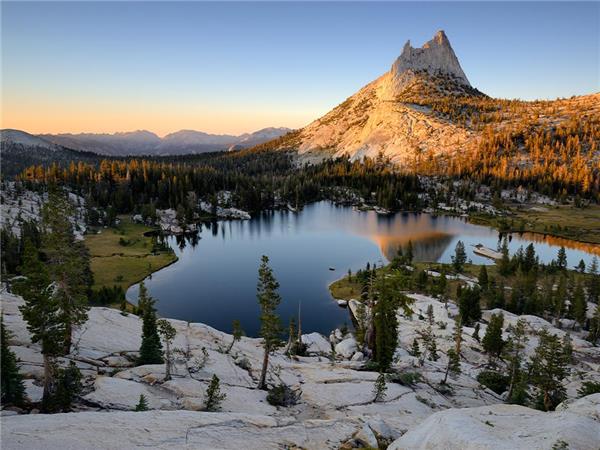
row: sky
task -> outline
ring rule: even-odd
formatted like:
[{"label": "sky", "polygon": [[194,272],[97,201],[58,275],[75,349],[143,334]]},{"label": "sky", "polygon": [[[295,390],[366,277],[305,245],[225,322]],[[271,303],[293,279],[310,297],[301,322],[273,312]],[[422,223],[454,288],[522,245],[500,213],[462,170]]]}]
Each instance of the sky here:
[{"label": "sky", "polygon": [[564,2],[465,2],[300,3],[286,2],[242,3],[158,2],[1,2],[1,72],[2,78],[1,127],[21,129],[33,133],[86,132],[110,132],[146,129],[162,135],[182,129],[239,134],[270,126],[301,127],[319,117],[389,69],[408,38],[416,48],[431,38],[438,29],[444,29],[472,85],[491,96],[528,99],[566,97],[600,91],[600,2]]}]

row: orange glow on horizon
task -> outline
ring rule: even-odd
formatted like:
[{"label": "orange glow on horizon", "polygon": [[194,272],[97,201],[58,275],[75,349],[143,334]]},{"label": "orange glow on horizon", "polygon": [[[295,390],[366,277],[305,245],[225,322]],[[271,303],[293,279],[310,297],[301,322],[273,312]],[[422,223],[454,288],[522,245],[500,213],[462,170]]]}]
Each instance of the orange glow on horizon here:
[{"label": "orange glow on horizon", "polygon": [[103,105],[71,105],[64,103],[58,106],[47,103],[7,102],[3,100],[0,127],[22,130],[32,134],[85,133],[110,133],[140,130],[147,130],[155,133],[161,137],[180,130],[193,130],[216,134],[230,134],[237,135],[248,132],[253,132],[266,127],[277,127],[300,128],[309,123],[315,116],[307,111],[293,111],[283,114],[279,114],[263,109],[242,108],[235,110],[229,110],[206,107],[190,107],[186,104],[180,107],[168,105],[121,105],[117,104]]}]

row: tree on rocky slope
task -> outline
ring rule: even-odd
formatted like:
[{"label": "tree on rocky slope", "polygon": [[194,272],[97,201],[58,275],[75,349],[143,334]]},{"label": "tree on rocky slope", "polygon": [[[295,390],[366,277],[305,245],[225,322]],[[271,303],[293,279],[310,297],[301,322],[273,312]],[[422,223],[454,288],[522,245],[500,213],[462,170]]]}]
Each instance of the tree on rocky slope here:
[{"label": "tree on rocky slope", "polygon": [[260,265],[257,288],[257,296],[261,311],[260,320],[261,324],[260,331],[260,335],[263,340],[264,356],[258,389],[266,389],[266,378],[270,353],[281,345],[280,336],[282,329],[279,317],[276,313],[276,309],[281,302],[281,298],[277,291],[279,287],[279,285],[269,265],[269,258],[263,254]]},{"label": "tree on rocky slope", "polygon": [[226,394],[221,392],[220,387],[220,381],[218,377],[213,374],[211,381],[207,389],[206,394],[205,410],[211,412],[219,410],[222,402],[226,397]]},{"label": "tree on rocky slope", "polygon": [[464,326],[469,326],[481,319],[480,292],[479,288],[475,287],[472,288],[468,287],[463,287],[460,291],[458,302],[459,310]]},{"label": "tree on rocky slope", "polygon": [[241,326],[240,321],[236,319],[237,320],[233,320],[232,327],[232,336],[233,338],[226,352],[226,353],[230,353],[235,343],[235,342],[240,341],[242,336],[244,335],[244,331]]},{"label": "tree on rocky slope", "polygon": [[375,382],[373,389],[374,397],[374,401],[377,402],[384,400],[386,395],[387,387],[384,373],[380,372]]},{"label": "tree on rocky slope", "polygon": [[522,371],[523,355],[526,345],[528,339],[526,333],[526,323],[524,319],[519,319],[514,326],[508,327],[509,335],[506,344],[503,349],[503,354],[508,364],[509,376],[509,385],[507,398],[510,403],[518,403],[514,397],[515,392],[518,384],[525,375]]},{"label": "tree on rocky slope", "polygon": [[64,348],[65,327],[60,302],[56,295],[55,285],[51,281],[46,264],[42,263],[37,250],[30,241],[26,241],[22,265],[20,271],[24,278],[15,284],[15,292],[22,296],[25,303],[20,309],[31,336],[32,343],[40,343],[44,366],[44,383],[42,407],[45,411],[51,409],[52,398],[56,391],[54,358],[63,354]]},{"label": "tree on rocky slope", "polygon": [[155,300],[148,295],[143,282],[140,285],[140,291],[138,305],[143,305],[142,316],[143,321],[142,330],[142,341],[139,354],[138,365],[155,364],[159,364],[163,363],[162,346],[158,331],[156,312],[154,306]]},{"label": "tree on rocky slope", "polygon": [[548,411],[553,410],[565,397],[565,387],[561,384],[567,373],[567,358],[560,340],[557,336],[550,333],[544,328],[539,333],[539,343],[531,359],[530,370],[533,383],[538,392],[536,407],[543,410]]},{"label": "tree on rocky slope", "polygon": [[502,313],[492,315],[484,336],[482,340],[482,344],[484,349],[488,354],[490,358],[490,362],[499,357],[501,353],[505,343],[502,337],[502,332],[504,317]]},{"label": "tree on rocky slope", "polygon": [[167,381],[171,379],[171,369],[173,358],[172,356],[171,345],[173,341],[176,336],[176,330],[170,323],[170,322],[164,319],[160,319],[157,323],[159,333],[162,337],[165,343],[165,376],[164,380]]},{"label": "tree on rocky slope", "polygon": [[63,351],[65,355],[70,352],[73,329],[87,321],[88,301],[88,296],[92,282],[92,278],[89,261],[89,255],[83,243],[75,240],[71,218],[73,214],[73,209],[66,196],[57,190],[50,189],[48,201],[42,209],[42,251],[50,278],[54,284],[54,294],[60,305],[60,313],[64,326]]},{"label": "tree on rocky slope", "polygon": [[14,353],[10,350],[8,342],[9,338],[9,332],[6,328],[2,317],[0,320],[0,367],[1,401],[3,405],[11,404],[20,405],[25,401],[25,389],[23,383],[23,377],[19,372],[17,363],[18,361]]},{"label": "tree on rocky slope", "polygon": [[381,372],[387,371],[391,365],[397,345],[398,337],[397,329],[398,325],[397,316],[397,311],[400,306],[406,307],[407,302],[406,298],[396,290],[384,276],[377,277],[378,298],[373,310],[375,331],[375,339],[374,358]]}]

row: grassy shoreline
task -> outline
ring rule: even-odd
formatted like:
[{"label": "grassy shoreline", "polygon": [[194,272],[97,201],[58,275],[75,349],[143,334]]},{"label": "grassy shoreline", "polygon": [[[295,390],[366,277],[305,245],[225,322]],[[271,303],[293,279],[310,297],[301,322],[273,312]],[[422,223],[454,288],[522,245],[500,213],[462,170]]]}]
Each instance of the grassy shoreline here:
[{"label": "grassy shoreline", "polygon": [[91,258],[91,266],[94,277],[94,289],[117,286],[122,287],[125,291],[132,285],[138,283],[149,275],[177,261],[177,257],[172,250],[154,248],[152,237],[144,235],[155,229],[141,224],[133,223],[129,217],[122,216],[118,227],[101,229],[99,234],[88,234],[85,238],[85,242],[89,250]]},{"label": "grassy shoreline", "polygon": [[577,208],[573,206],[562,206],[509,208],[510,215],[501,217],[482,214],[469,214],[469,222],[476,224],[489,226],[497,229],[502,232],[519,233],[533,233],[545,236],[549,238],[557,238],[592,246],[600,246],[600,205],[590,205],[584,208]]}]

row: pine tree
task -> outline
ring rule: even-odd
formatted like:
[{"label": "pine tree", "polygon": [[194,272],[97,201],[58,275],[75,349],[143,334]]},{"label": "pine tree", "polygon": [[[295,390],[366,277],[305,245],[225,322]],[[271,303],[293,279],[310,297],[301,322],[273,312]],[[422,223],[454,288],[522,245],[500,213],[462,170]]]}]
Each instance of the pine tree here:
[{"label": "pine tree", "polygon": [[447,353],[448,359],[448,363],[446,369],[444,378],[440,384],[447,384],[447,379],[449,374],[456,375],[461,374],[460,359],[458,354],[454,349],[450,348]]},{"label": "pine tree", "polygon": [[82,379],[82,375],[79,369],[73,361],[70,361],[68,366],[64,368],[55,368],[54,370],[56,374],[56,391],[52,400],[52,409],[65,412],[70,411],[73,402],[76,396],[80,394],[83,388],[81,380]]},{"label": "pine tree", "polygon": [[570,335],[571,334],[567,332],[563,337],[562,344],[563,348],[563,352],[567,363],[573,363],[574,356],[573,355],[573,351],[574,351],[572,343],[572,339]]},{"label": "pine tree", "polygon": [[411,240],[409,240],[407,246],[405,254],[405,259],[408,265],[411,265],[413,261],[414,257],[413,250],[413,245]]},{"label": "pine tree", "polygon": [[557,264],[558,268],[562,270],[566,270],[568,265],[567,260],[566,252],[564,246],[560,246],[562,247],[558,250],[557,259]]},{"label": "pine tree", "polygon": [[140,412],[147,411],[149,410],[147,401],[145,395],[141,394],[139,398],[138,404],[136,405],[135,410],[136,412]]},{"label": "pine tree", "polygon": [[524,258],[522,263],[521,268],[523,272],[527,273],[536,268],[537,263],[536,259],[535,250],[533,243],[530,243],[526,249]]},{"label": "pine tree", "polygon": [[[524,319],[519,319],[514,326],[509,327],[508,331],[510,333],[504,349],[504,356],[507,361],[509,370],[509,386],[507,398],[512,402],[513,395],[515,395],[515,390],[522,376],[521,372],[522,368],[523,353],[528,339],[526,333],[526,323]],[[520,398],[521,393],[519,392],[516,399]]]},{"label": "pine tree", "polygon": [[10,337],[10,333],[5,327],[2,316],[0,319],[0,366],[1,402],[3,405],[12,404],[17,406],[22,405],[25,399],[25,388],[23,382],[23,377],[19,372],[17,363],[18,361],[14,353],[10,350],[8,341]]},{"label": "pine tree", "polygon": [[505,343],[502,337],[502,331],[504,318],[502,313],[492,315],[484,336],[482,342],[483,347],[490,357],[490,359],[499,357]]},{"label": "pine tree", "polygon": [[586,319],[587,303],[585,298],[585,294],[582,286],[580,282],[577,282],[574,290],[572,302],[572,311],[574,319],[583,327],[585,325]]},{"label": "pine tree", "polygon": [[466,262],[467,258],[465,247],[463,242],[459,240],[456,245],[455,249],[455,253],[452,257],[452,263],[455,271],[460,272]]},{"label": "pine tree", "polygon": [[412,343],[411,349],[409,352],[411,356],[419,358],[421,355],[421,351],[418,342],[419,341],[415,338]]},{"label": "pine tree", "polygon": [[240,341],[242,336],[244,335],[244,331],[241,327],[240,321],[238,320],[233,320],[232,327],[232,334],[233,338],[231,343],[226,352],[226,353],[230,353],[236,341]]},{"label": "pine tree", "polygon": [[266,389],[266,377],[268,366],[269,354],[274,350],[281,345],[280,336],[282,330],[280,319],[276,313],[276,309],[281,302],[281,298],[277,291],[279,287],[272,270],[269,266],[269,258],[263,254],[259,269],[259,273],[257,289],[257,297],[261,309],[260,322],[261,320],[260,335],[263,340],[264,356],[258,389]]},{"label": "pine tree", "polygon": [[567,376],[567,362],[562,344],[557,336],[549,333],[547,330],[543,329],[539,332],[539,343],[531,359],[530,370],[533,383],[539,393],[537,408],[547,411],[552,410],[565,398],[565,389],[561,382]]},{"label": "pine tree", "polygon": [[140,349],[138,361],[138,365],[159,364],[163,364],[162,350],[162,346],[158,331],[156,312],[154,306],[155,300],[148,295],[143,282],[140,285],[138,305],[142,305],[142,317],[143,321],[142,332],[142,341]]},{"label": "pine tree", "polygon": [[426,313],[427,319],[429,324],[432,325],[434,324],[434,315],[433,308],[432,304],[429,304],[427,308]]},{"label": "pine tree", "polygon": [[20,271],[24,278],[15,284],[15,292],[21,295],[26,302],[20,309],[24,319],[27,323],[27,327],[31,335],[31,342],[40,344],[44,363],[44,374],[43,409],[47,410],[51,409],[52,397],[56,390],[55,381],[54,358],[63,355],[65,331],[64,317],[61,313],[60,302],[54,294],[54,289],[48,273],[47,266],[40,261],[38,252],[30,241],[25,240],[23,261]]},{"label": "pine tree", "polygon": [[455,353],[459,356],[461,355],[462,345],[462,339],[463,341],[462,334],[463,330],[462,321],[460,314],[455,317],[455,321],[453,335],[453,339],[455,343]]},{"label": "pine tree", "polygon": [[171,379],[172,356],[171,351],[171,345],[176,336],[176,329],[168,321],[164,319],[160,319],[157,323],[159,333],[162,337],[165,343],[165,362],[166,364],[164,381],[167,381]]},{"label": "pine tree", "polygon": [[598,259],[595,255],[590,263],[589,272],[590,276],[588,278],[587,287],[588,297],[588,301],[596,304],[600,303],[600,277],[598,274]]},{"label": "pine tree", "polygon": [[65,195],[55,190],[50,190],[48,201],[42,209],[42,249],[50,278],[54,284],[55,296],[60,305],[61,318],[64,324],[63,351],[65,355],[70,352],[73,329],[83,324],[87,320],[88,302],[87,295],[92,283],[89,256],[86,248],[82,242],[76,241],[70,218],[73,213],[73,209]]},{"label": "pine tree", "polygon": [[482,290],[487,290],[489,282],[487,269],[485,265],[482,265],[479,272],[478,278],[478,282]]},{"label": "pine tree", "polygon": [[464,325],[469,326],[481,319],[480,294],[480,290],[476,287],[471,288],[469,287],[465,287],[460,290],[459,301],[459,311]]},{"label": "pine tree", "polygon": [[505,236],[502,243],[501,250],[501,258],[498,264],[498,269],[499,273],[503,276],[507,276],[511,274],[512,270],[511,265],[508,244],[508,240],[506,236]]},{"label": "pine tree", "polygon": [[587,338],[591,343],[595,345],[600,339],[600,305],[596,305],[593,317],[590,321],[590,328],[589,333]]},{"label": "pine tree", "polygon": [[398,339],[397,330],[398,322],[397,324],[396,310],[390,298],[383,292],[379,298],[374,310],[375,336],[375,349],[374,356],[381,372],[387,371],[391,365],[396,348]]},{"label": "pine tree", "polygon": [[384,373],[380,372],[375,382],[373,390],[374,396],[374,402],[379,402],[384,400],[386,396],[387,387]]},{"label": "pine tree", "polygon": [[219,378],[214,374],[207,389],[206,394],[205,410],[213,412],[219,410],[222,402],[226,397],[226,393],[221,393],[220,386],[220,382]]}]

